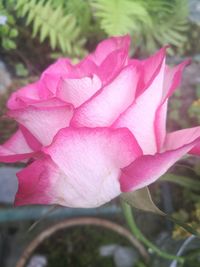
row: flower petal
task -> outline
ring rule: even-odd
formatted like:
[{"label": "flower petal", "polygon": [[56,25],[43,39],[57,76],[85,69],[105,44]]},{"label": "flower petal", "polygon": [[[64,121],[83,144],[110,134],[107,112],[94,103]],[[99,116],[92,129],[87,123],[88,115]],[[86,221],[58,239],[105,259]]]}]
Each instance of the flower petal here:
[{"label": "flower petal", "polygon": [[[11,94],[10,98],[9,98],[7,103],[7,107],[12,110],[15,109],[20,108],[27,105],[25,103],[31,101],[37,101],[41,98],[39,96],[39,92],[38,83],[37,82],[28,85],[22,88]],[[23,100],[28,100],[25,102],[26,101]]]},{"label": "flower petal", "polygon": [[196,127],[179,130],[171,133],[168,133],[166,136],[165,142],[163,146],[163,150],[172,150],[177,149],[182,146],[186,144],[188,144],[200,137],[200,126],[198,127]]},{"label": "flower petal", "polygon": [[162,148],[163,144],[165,140],[166,134],[166,125],[167,113],[168,103],[168,99],[166,99],[163,104],[160,105],[156,111],[154,123],[155,137],[156,139],[157,151],[160,152]]},{"label": "flower petal", "polygon": [[104,85],[108,84],[110,82],[119,75],[120,71],[127,65],[128,61],[128,50],[124,49],[120,49],[120,50],[113,51],[111,54],[106,57],[106,58],[99,67],[98,72],[97,72]]},{"label": "flower petal", "polygon": [[112,126],[116,128],[127,127],[131,131],[136,138],[144,153],[145,154],[154,154],[157,150],[155,134],[154,129],[154,123],[156,111],[161,101],[162,97],[162,91],[164,75],[165,62],[165,58],[163,58],[162,66],[161,64],[159,71],[152,82],[149,86],[135,101],[118,119]]},{"label": "flower petal", "polygon": [[15,205],[17,206],[33,204],[50,204],[54,201],[54,196],[50,189],[51,189],[51,184],[58,179],[60,174],[58,169],[55,165],[51,160],[47,158],[42,158],[44,159],[39,159],[35,161],[31,164],[17,173],[18,181],[18,190],[15,199]]},{"label": "flower petal", "polygon": [[51,100],[42,102],[41,102],[31,106],[31,105],[23,109],[8,111],[8,115],[13,118],[21,124],[30,131],[30,132],[41,144],[45,145],[49,145],[52,141],[54,136],[60,129],[68,126],[71,119],[73,113],[73,109],[71,105],[62,102]]},{"label": "flower petal", "polygon": [[141,151],[130,132],[126,129],[113,130],[106,128],[97,128],[93,129],[87,128],[67,128],[61,130],[54,139],[54,141],[48,148],[44,148],[44,152],[50,155],[52,159],[63,173],[64,174],[60,177],[59,186],[54,185],[53,189],[57,199],[57,202],[65,206],[78,207],[95,207],[105,203],[120,194],[119,185],[120,168],[126,166],[135,158],[139,155],[141,155]]},{"label": "flower petal", "polygon": [[166,139],[165,146],[165,151],[161,153],[158,153],[154,155],[146,155],[142,156],[137,159],[127,167],[122,170],[122,175],[120,179],[121,190],[125,192],[139,189],[148,185],[152,183],[158,179],[162,175],[178,160],[192,149],[200,140],[200,127],[195,127],[197,128],[186,129],[169,134]]},{"label": "flower petal", "polygon": [[184,61],[178,65],[172,68],[166,66],[165,71],[163,96],[163,102],[172,95],[175,90],[180,86],[181,82],[182,74],[185,68],[190,62],[190,60],[186,60]]},{"label": "flower petal", "polygon": [[71,103],[72,103],[74,107],[78,107],[82,104],[92,96],[100,89],[102,84],[100,79],[95,75],[92,76],[94,77],[87,77],[76,79],[63,79],[60,83],[57,93],[57,97],[66,102]]},{"label": "flower petal", "polygon": [[94,53],[90,55],[89,56],[90,59],[95,62],[96,65],[101,65],[108,55],[112,53],[114,51],[123,49],[127,51],[128,54],[128,52],[130,44],[130,36],[128,35],[124,35],[126,36],[118,37],[112,37],[108,39],[101,42],[97,47]]},{"label": "flower petal", "polygon": [[140,96],[152,83],[156,77],[159,73],[164,61],[165,61],[167,45],[153,55],[146,59],[141,61],[133,59],[129,60],[132,65],[140,67],[141,71],[141,75],[137,89],[136,93],[136,97]]},{"label": "flower petal", "polygon": [[0,161],[3,162],[14,162],[23,160],[29,158],[34,154],[33,151],[28,145],[20,129],[11,137],[11,138],[2,145],[0,147]]},{"label": "flower petal", "polygon": [[75,112],[71,122],[71,125],[76,127],[85,126],[89,127],[108,126],[112,124],[118,117],[134,100],[135,92],[139,75],[137,69],[131,66],[126,66],[121,72],[112,82],[100,90],[91,98],[78,108]]},{"label": "flower petal", "polygon": [[163,88],[163,94],[161,103],[158,108],[156,112],[155,120],[154,124],[155,128],[156,139],[157,145],[157,150],[160,151],[164,142],[166,134],[166,122],[167,112],[168,98],[171,96],[175,89],[176,89],[180,86],[182,73],[186,65],[190,62],[189,60],[185,60],[185,61],[173,68],[166,66],[165,67],[164,83]]}]

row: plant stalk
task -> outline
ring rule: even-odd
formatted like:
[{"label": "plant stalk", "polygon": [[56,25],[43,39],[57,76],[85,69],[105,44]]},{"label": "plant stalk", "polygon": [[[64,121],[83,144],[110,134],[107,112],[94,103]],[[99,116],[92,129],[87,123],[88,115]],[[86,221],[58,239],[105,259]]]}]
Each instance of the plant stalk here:
[{"label": "plant stalk", "polygon": [[181,263],[182,264],[184,263],[184,259],[185,258],[174,255],[168,253],[160,249],[150,241],[146,238],[137,226],[133,215],[132,209],[130,205],[124,201],[122,201],[122,208],[128,225],[133,235],[145,245],[155,253],[159,256],[166,259],[171,260],[175,260]]}]

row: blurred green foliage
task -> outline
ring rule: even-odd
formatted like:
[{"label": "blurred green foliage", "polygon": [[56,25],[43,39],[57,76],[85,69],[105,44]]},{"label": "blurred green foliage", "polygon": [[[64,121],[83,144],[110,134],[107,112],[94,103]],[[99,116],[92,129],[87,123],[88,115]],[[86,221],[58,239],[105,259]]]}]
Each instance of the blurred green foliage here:
[{"label": "blurred green foliage", "polygon": [[138,49],[144,53],[149,53],[156,50],[158,46],[166,44],[171,44],[174,49],[181,49],[186,41],[186,35],[184,35],[188,28],[188,22],[187,18],[188,12],[188,0],[112,0],[65,0],[10,0],[6,1],[0,0],[2,13],[8,15],[8,23],[0,27],[0,37],[1,43],[4,48],[15,48],[15,43],[11,44],[14,37],[16,37],[20,27],[26,27],[30,25],[33,38],[37,38],[41,43],[46,40],[49,44],[51,49],[74,58],[79,58],[84,56],[91,45],[94,46],[101,39],[107,36],[118,35],[130,33],[134,40],[132,50],[133,53]]},{"label": "blurred green foliage", "polygon": [[124,34],[128,32],[134,37],[134,45],[136,49],[138,48],[146,52],[152,52],[159,46],[166,44],[170,44],[177,48],[181,48],[187,39],[184,35],[188,28],[188,23],[187,19],[188,11],[188,1],[186,0],[144,0],[113,0],[109,1],[105,0],[94,0],[90,2],[94,8],[94,14],[96,18],[100,20],[101,27],[107,35],[117,35]]},{"label": "blurred green foliage", "polygon": [[0,0],[0,15],[3,16],[1,15],[5,16],[6,20],[4,24],[2,25],[0,25],[0,40],[2,48],[6,50],[14,49],[16,48],[16,44],[15,39],[16,39],[18,35],[18,31],[16,25],[15,27],[16,22],[15,17],[14,17],[10,8],[10,4],[8,3],[9,1],[7,3],[3,4],[3,0]]}]

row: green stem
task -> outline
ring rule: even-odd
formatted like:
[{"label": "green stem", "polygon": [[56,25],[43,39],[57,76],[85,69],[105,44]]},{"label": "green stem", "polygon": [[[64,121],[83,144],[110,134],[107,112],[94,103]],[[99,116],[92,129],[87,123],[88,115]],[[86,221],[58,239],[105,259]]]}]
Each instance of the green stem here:
[{"label": "green stem", "polygon": [[176,260],[181,263],[184,263],[184,258],[169,254],[168,253],[161,250],[151,242],[145,237],[137,226],[133,215],[131,206],[127,203],[123,201],[122,202],[122,206],[125,217],[129,227],[131,231],[136,238],[142,242],[149,248],[158,255],[163,258],[170,260]]}]

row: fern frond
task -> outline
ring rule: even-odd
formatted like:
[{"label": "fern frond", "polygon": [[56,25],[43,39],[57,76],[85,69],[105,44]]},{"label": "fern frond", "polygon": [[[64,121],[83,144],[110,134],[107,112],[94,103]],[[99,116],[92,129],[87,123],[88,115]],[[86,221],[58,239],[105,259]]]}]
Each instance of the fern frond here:
[{"label": "fern frond", "polygon": [[92,25],[91,24],[92,13],[91,8],[88,1],[78,0],[72,0],[74,1],[69,0],[67,1],[66,2],[66,12],[73,15],[76,19],[78,24],[81,29],[82,34],[86,34],[86,33]]},{"label": "fern frond", "polygon": [[181,47],[186,40],[186,36],[183,33],[187,31],[188,27],[187,15],[188,15],[188,0],[174,0],[169,2],[157,0],[149,0],[148,2],[147,9],[152,18],[153,27],[150,31],[146,29],[146,38],[148,43],[149,34],[152,34],[154,41],[161,45],[166,44],[170,44],[176,47]]},{"label": "fern frond", "polygon": [[81,46],[74,51],[74,47],[79,46],[77,39],[79,38],[80,30],[77,24],[76,18],[71,14],[64,14],[61,6],[53,6],[51,1],[39,0],[41,1],[33,0],[19,0],[17,3],[16,8],[18,12],[19,16],[26,17],[26,25],[32,24],[33,33],[32,31],[33,37],[38,36],[41,43],[46,39],[49,39],[50,45],[53,50],[57,47],[60,48],[62,52],[71,55],[77,50],[81,51]]},{"label": "fern frond", "polygon": [[137,42],[140,46],[143,42],[147,51],[151,52],[159,46],[166,44],[170,44],[176,47],[180,47],[185,42],[186,38],[183,33],[187,31],[188,25],[187,21],[188,5],[188,0],[116,0],[89,0],[93,9],[95,18],[100,22],[101,27],[107,35],[119,35],[129,33],[133,36],[136,36]]},{"label": "fern frond", "polygon": [[109,0],[111,1],[103,0],[91,0],[91,4],[94,10],[95,16],[100,19],[100,24],[102,29],[109,35],[119,35],[134,31],[138,31],[138,24],[141,23],[151,24],[151,19],[142,3],[137,2],[129,0]]}]

